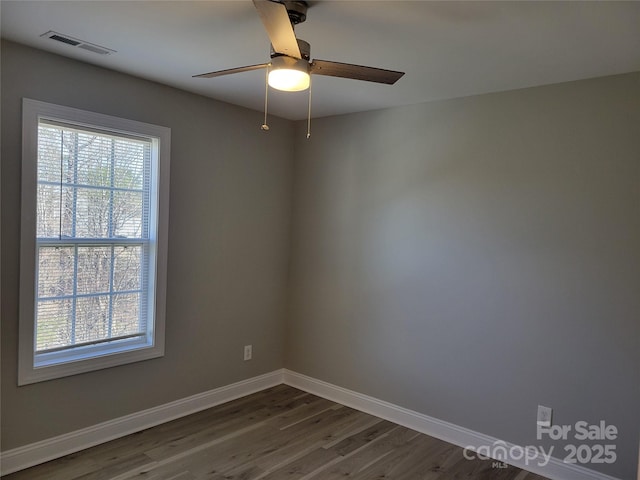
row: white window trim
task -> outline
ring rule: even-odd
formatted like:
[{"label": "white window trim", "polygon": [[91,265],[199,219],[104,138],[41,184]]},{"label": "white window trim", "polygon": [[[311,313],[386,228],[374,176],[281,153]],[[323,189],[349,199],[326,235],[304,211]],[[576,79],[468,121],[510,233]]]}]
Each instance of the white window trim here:
[{"label": "white window trim", "polygon": [[[166,282],[168,234],[170,142],[170,128],[23,98],[23,139],[21,218],[20,287],[18,385],[24,385],[164,356],[165,340]],[[152,340],[141,342],[138,337],[129,342],[123,341],[116,347],[108,349],[98,356],[84,358],[80,352],[70,362],[51,365],[35,366],[35,296],[37,176],[38,122],[42,118],[61,121],[81,127],[99,129],[116,133],[147,137],[157,142],[159,157],[154,163],[159,169],[157,176],[157,189],[151,192],[152,197],[158,198],[158,205],[155,272],[151,270],[150,275],[155,275],[155,292],[149,299],[154,302],[155,316]]]}]

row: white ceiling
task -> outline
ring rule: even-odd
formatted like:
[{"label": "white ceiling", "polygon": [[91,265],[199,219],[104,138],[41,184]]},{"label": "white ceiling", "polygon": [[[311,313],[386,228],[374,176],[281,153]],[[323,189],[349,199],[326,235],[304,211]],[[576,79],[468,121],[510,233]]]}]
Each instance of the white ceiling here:
[{"label": "white ceiling", "polygon": [[[392,86],[324,76],[313,76],[313,117],[319,117],[594,77],[640,70],[640,2],[602,2],[378,1],[312,1],[306,22],[296,27],[297,36],[311,43],[311,57],[403,71],[407,74]],[[257,110],[264,108],[264,70],[208,79],[193,79],[194,74],[269,61],[269,41],[251,0],[203,1],[56,1],[4,0],[0,3],[2,36],[14,41]],[[270,90],[269,113],[291,119],[307,118],[307,93],[284,93]],[[49,29],[115,50],[115,54],[102,56],[39,37]]]}]

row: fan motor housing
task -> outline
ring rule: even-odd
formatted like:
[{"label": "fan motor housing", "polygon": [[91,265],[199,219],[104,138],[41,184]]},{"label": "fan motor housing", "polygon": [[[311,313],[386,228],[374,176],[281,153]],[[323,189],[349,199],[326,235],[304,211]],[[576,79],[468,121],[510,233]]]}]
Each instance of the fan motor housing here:
[{"label": "fan motor housing", "polygon": [[[298,45],[302,58],[306,60],[310,60],[310,44],[304,40],[300,39],[296,39],[298,44]],[[270,57],[273,58],[280,56],[282,56],[282,54],[275,52],[271,44],[270,51]]]},{"label": "fan motor housing", "polygon": [[301,0],[285,0],[281,2],[285,5],[290,20],[293,25],[298,25],[296,24],[303,23],[306,19],[306,15],[308,7],[308,2]]}]

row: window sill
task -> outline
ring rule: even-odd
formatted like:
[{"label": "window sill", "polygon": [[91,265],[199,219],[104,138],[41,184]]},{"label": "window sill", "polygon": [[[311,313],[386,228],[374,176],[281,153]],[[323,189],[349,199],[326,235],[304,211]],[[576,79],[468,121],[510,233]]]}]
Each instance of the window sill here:
[{"label": "window sill", "polygon": [[[41,358],[32,365],[19,365],[18,385],[21,386],[39,382],[122,365],[160,357],[164,355],[164,349],[159,346],[149,345],[141,348],[139,340],[136,345],[122,346],[103,351],[100,355],[93,352],[89,355],[77,354],[73,356],[67,354],[67,359],[63,361],[59,360],[53,362],[51,358]],[[45,356],[39,354],[36,358]]]}]

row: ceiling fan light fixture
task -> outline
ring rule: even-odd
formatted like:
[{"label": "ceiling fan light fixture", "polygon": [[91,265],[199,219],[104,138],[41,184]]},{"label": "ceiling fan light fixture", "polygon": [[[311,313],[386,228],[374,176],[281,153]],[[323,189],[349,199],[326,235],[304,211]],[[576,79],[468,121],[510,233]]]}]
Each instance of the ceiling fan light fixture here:
[{"label": "ceiling fan light fixture", "polygon": [[268,79],[268,84],[274,89],[291,92],[302,91],[308,89],[310,85],[309,65],[308,61],[285,56],[277,56],[272,59]]}]

